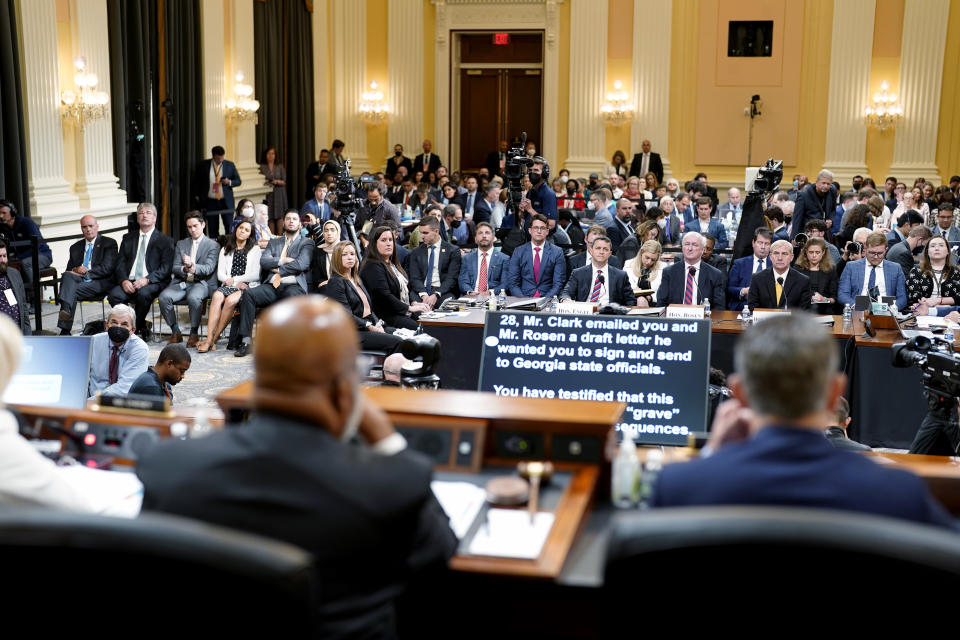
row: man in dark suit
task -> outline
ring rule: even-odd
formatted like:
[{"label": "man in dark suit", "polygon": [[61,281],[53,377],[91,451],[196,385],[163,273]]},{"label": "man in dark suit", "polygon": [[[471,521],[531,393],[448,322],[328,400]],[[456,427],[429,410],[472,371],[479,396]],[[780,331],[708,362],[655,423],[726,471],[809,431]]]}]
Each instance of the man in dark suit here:
[{"label": "man in dark suit", "polygon": [[696,207],[697,217],[685,225],[685,229],[689,231],[696,231],[700,233],[708,233],[716,239],[716,246],[719,250],[727,248],[728,241],[725,228],[719,220],[711,216],[712,206],[710,199],[706,196],[700,196],[696,202]]},{"label": "man in dark suit", "polygon": [[797,234],[804,230],[808,220],[815,218],[823,219],[827,224],[829,229],[832,224],[837,202],[838,192],[837,186],[833,184],[834,177],[831,171],[823,170],[818,175],[815,183],[807,185],[797,196],[793,213],[790,239],[793,240]]},{"label": "man in dark suit", "polygon": [[754,275],[751,282],[747,302],[751,309],[761,308],[770,309],[793,309],[797,308],[808,310],[811,303],[810,278],[790,268],[793,257],[793,247],[788,240],[778,240],[772,244],[770,253],[771,267]]},{"label": "man in dark suit", "polygon": [[405,175],[402,179],[399,191],[390,194],[388,198],[392,204],[396,206],[402,215],[408,205],[412,211],[420,206],[420,202],[414,179],[412,175]]},{"label": "man in dark suit", "polygon": [[[589,264],[589,260],[592,258],[590,246],[594,238],[606,235],[605,229],[599,225],[592,225],[588,230],[585,236],[585,240],[586,250],[580,253],[576,253],[568,257],[566,263],[568,274],[572,273],[575,269],[583,267]],[[622,264],[615,255],[611,255],[608,262],[612,266],[622,270]]]},{"label": "man in dark suit", "polygon": [[560,295],[561,299],[567,299],[582,302],[593,302],[600,306],[612,303],[629,306],[636,306],[637,300],[626,273],[607,264],[612,252],[611,240],[607,237],[598,236],[593,239],[591,250],[592,259],[590,264],[574,270]]},{"label": "man in dark suit", "polygon": [[483,166],[487,168],[488,172],[491,177],[499,175],[503,176],[503,167],[507,157],[507,152],[509,148],[509,144],[507,140],[500,140],[497,150],[489,153],[486,158]]},{"label": "man in dark suit", "polygon": [[516,248],[512,253],[509,265],[507,282],[509,294],[513,296],[550,298],[559,294],[566,278],[565,260],[562,250],[555,245],[546,241],[549,230],[549,225],[546,217],[538,213],[530,216],[529,231],[531,241]]},{"label": "man in dark suit", "polygon": [[394,156],[387,160],[384,175],[392,180],[396,174],[399,167],[405,167],[407,171],[407,175],[412,175],[412,164],[411,159],[403,155],[403,146],[397,143],[394,147]]},{"label": "man in dark suit", "polygon": [[931,227],[932,235],[943,237],[949,242],[960,242],[960,228],[954,227],[954,208],[952,203],[945,202],[938,205],[936,217],[937,223]]},{"label": "man in dark suit", "polygon": [[707,174],[700,172],[695,175],[694,181],[699,182],[702,186],[702,194],[711,199],[711,214],[716,213],[719,203],[718,194],[716,188],[709,185]]},{"label": "man in dark suit", "polygon": [[450,243],[462,248],[474,244],[475,226],[473,222],[465,219],[464,214],[459,204],[451,203],[443,208],[443,224],[445,231],[445,236]]},{"label": "man in dark suit", "polygon": [[23,335],[31,335],[29,311],[26,299],[24,284],[20,273],[15,269],[8,269],[8,249],[5,241],[0,238],[0,313],[5,314],[19,327]]},{"label": "man in dark suit", "polygon": [[394,429],[386,415],[359,392],[356,365],[359,339],[349,313],[336,301],[310,296],[285,300],[264,313],[260,323],[253,385],[254,411],[248,420],[200,440],[171,440],[153,448],[138,461],[137,473],[144,486],[143,509],[176,514],[289,542],[313,554],[317,585],[315,637],[353,637],[361,628],[367,637],[396,637],[393,599],[402,592],[406,582],[425,570],[444,569],[458,542],[430,488],[432,469],[430,461],[406,448],[406,441]]},{"label": "man in dark suit", "polygon": [[204,235],[204,216],[198,211],[188,212],[185,222],[188,236],[176,244],[170,284],[159,294],[158,301],[161,313],[171,330],[172,334],[167,344],[179,343],[184,340],[178,324],[175,303],[185,299],[189,308],[190,326],[187,348],[195,347],[199,341],[199,329],[202,318],[204,300],[212,296],[217,287],[217,274],[219,247],[218,243]]},{"label": "man in dark suit", "polygon": [[417,155],[414,160],[413,165],[413,172],[422,171],[425,178],[431,172],[435,173],[443,163],[437,154],[432,153],[432,143],[429,139],[425,139],[422,144],[423,153]]},{"label": "man in dark suit", "polygon": [[616,202],[616,215],[613,224],[606,228],[607,235],[611,242],[614,253],[618,250],[622,242],[633,235],[636,222],[635,216],[636,210],[636,204],[625,197]]},{"label": "man in dark suit", "polygon": [[915,265],[914,255],[921,253],[932,237],[932,232],[925,226],[920,224],[913,227],[904,241],[897,243],[887,250],[886,260],[900,265],[904,272],[905,278],[910,272]]},{"label": "man in dark suit", "polygon": [[237,306],[240,316],[238,332],[240,343],[234,353],[234,357],[243,357],[249,353],[252,330],[257,310],[271,305],[279,300],[308,293],[307,276],[310,272],[311,264],[316,246],[314,240],[300,234],[301,225],[300,215],[294,208],[286,212],[283,220],[284,234],[271,239],[261,255],[260,262],[263,278],[259,286],[244,290]]},{"label": "man in dark suit", "polygon": [[660,154],[651,152],[651,141],[644,139],[641,144],[642,152],[635,154],[632,160],[629,175],[643,178],[648,172],[652,172],[656,175],[658,184],[662,183],[664,171]]},{"label": "man in dark suit", "polygon": [[860,455],[835,449],[823,435],[825,412],[834,410],[847,387],[846,375],[838,372],[838,353],[833,337],[809,314],[792,314],[765,320],[747,329],[736,346],[737,373],[727,378],[734,397],[719,407],[711,431],[712,455],[689,463],[669,465],[660,473],[651,502],[654,507],[709,505],[778,505],[849,510],[907,519],[954,529],[951,517],[931,496],[923,480],[907,472],[884,467]]},{"label": "man in dark suit", "polygon": [[509,260],[505,254],[494,250],[495,235],[492,226],[485,222],[481,222],[476,225],[475,237],[477,249],[461,257],[461,266],[458,282],[460,292],[464,294],[492,294],[505,288],[504,281],[507,272]]},{"label": "man in dark suit", "polygon": [[192,192],[195,206],[206,213],[209,237],[216,238],[220,235],[218,214],[223,222],[225,233],[229,232],[235,209],[233,187],[241,185],[241,179],[234,164],[230,161],[225,160],[225,149],[219,145],[212,148],[212,158],[201,161],[195,169]]},{"label": "man in dark suit", "polygon": [[921,214],[914,210],[909,210],[901,214],[897,221],[897,226],[887,234],[887,246],[888,250],[892,248],[897,244],[905,241],[910,232],[914,227],[924,224],[924,220]]},{"label": "man in dark suit", "polygon": [[500,185],[492,181],[484,187],[484,197],[477,202],[474,209],[474,214],[473,221],[477,223],[484,222],[495,223],[493,212],[503,209],[502,205],[498,208],[499,200],[499,196],[502,189]]},{"label": "man in dark suit", "polygon": [[672,304],[702,304],[704,299],[710,299],[713,309],[723,309],[725,304],[724,286],[725,280],[724,275],[717,269],[702,261],[705,242],[704,237],[696,232],[687,232],[683,237],[681,244],[683,260],[675,263],[664,270],[657,296],[658,305],[666,306]]},{"label": "man in dark suit", "polygon": [[61,335],[70,335],[72,328],[77,301],[102,299],[113,285],[113,277],[118,257],[118,248],[115,240],[99,234],[99,224],[93,215],[86,215],[81,218],[80,223],[83,238],[70,246],[68,263],[62,275],[59,291],[60,299],[60,310],[58,318],[58,325]]},{"label": "man in dark suit", "polygon": [[443,241],[440,235],[440,223],[434,216],[428,216],[420,221],[419,229],[422,242],[410,255],[410,290],[432,308],[436,308],[445,300],[459,295],[458,282],[461,266],[460,250],[451,243]]},{"label": "man in dark suit", "polygon": [[311,163],[306,170],[306,187],[304,195],[304,200],[310,200],[314,195],[317,184],[324,182],[323,176],[327,174],[336,174],[339,170],[339,166],[334,163],[330,162],[329,151],[326,149],[321,149],[319,156],[319,160]]},{"label": "man in dark suit", "polygon": [[123,303],[133,304],[136,315],[136,332],[145,341],[149,341],[150,333],[146,326],[146,318],[153,301],[169,282],[174,260],[174,243],[172,238],[156,230],[157,211],[152,203],[141,203],[137,209],[138,232],[125,234],[122,238],[114,278],[116,285],[109,291],[108,300],[111,306]]},{"label": "man in dark suit", "polygon": [[772,232],[765,227],[758,227],[754,232],[754,237],[752,243],[753,255],[740,258],[734,261],[729,273],[727,288],[727,309],[738,311],[742,309],[747,298],[753,275],[770,267],[769,253],[773,238]]}]

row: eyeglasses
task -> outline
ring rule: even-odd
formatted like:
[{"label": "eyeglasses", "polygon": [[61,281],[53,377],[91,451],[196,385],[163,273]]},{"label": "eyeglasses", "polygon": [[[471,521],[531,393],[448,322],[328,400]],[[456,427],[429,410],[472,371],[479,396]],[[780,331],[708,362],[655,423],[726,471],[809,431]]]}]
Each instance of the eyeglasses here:
[{"label": "eyeglasses", "polygon": [[537,226],[532,226],[529,228],[533,231],[546,231],[548,227],[540,225],[535,225]]},{"label": "eyeglasses", "polygon": [[879,250],[881,251],[868,251],[864,253],[869,257],[882,257],[886,254],[884,250]]}]

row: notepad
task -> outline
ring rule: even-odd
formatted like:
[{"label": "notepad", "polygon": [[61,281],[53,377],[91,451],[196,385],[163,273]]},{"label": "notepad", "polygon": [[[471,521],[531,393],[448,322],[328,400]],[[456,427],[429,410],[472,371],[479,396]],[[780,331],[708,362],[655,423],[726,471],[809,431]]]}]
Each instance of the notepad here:
[{"label": "notepad", "polygon": [[62,467],[58,470],[74,488],[88,497],[96,512],[102,515],[135,518],[140,512],[143,496],[143,486],[135,473],[92,469],[81,465],[74,466]]},{"label": "notepad", "polygon": [[538,512],[531,524],[528,510],[490,509],[487,513],[486,521],[480,525],[468,549],[469,554],[478,555],[528,559],[536,559],[540,554],[554,522],[554,514],[550,512]]},{"label": "notepad", "polygon": [[455,482],[431,481],[431,488],[438,501],[449,519],[451,528],[459,540],[468,533],[484,504],[486,495],[485,490],[467,482]]}]

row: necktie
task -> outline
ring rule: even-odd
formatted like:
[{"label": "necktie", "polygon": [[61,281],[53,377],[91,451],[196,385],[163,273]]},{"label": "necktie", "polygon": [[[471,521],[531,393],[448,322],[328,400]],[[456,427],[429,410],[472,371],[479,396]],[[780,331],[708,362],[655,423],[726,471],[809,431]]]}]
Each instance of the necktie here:
[{"label": "necktie", "polygon": [[432,295],[433,292],[432,287],[433,274],[435,262],[435,251],[436,245],[432,245],[429,250],[427,270],[425,285],[427,295]]},{"label": "necktie", "polygon": [[776,292],[776,299],[777,307],[780,308],[783,291],[783,286],[784,278],[779,276],[776,280],[775,288]]},{"label": "necktie", "polygon": [[535,253],[533,265],[534,277],[535,282],[539,283],[541,262],[540,254],[541,248],[536,246],[534,249]]},{"label": "necktie", "polygon": [[601,285],[602,271],[598,270],[596,276],[590,299],[590,302],[598,302],[600,297]]},{"label": "necktie", "polygon": [[215,194],[217,200],[223,199],[220,182],[220,176],[221,166],[214,163],[214,171],[215,181],[213,185],[213,190]]},{"label": "necktie", "polygon": [[871,292],[876,285],[876,266],[871,266],[871,271],[868,282],[868,292],[867,290],[868,295],[872,295]]},{"label": "necktie", "polygon": [[111,385],[116,383],[118,379],[119,359],[119,347],[113,344],[109,364],[108,381]]},{"label": "necktie", "polygon": [[[82,265],[85,269],[89,270],[91,263],[93,247],[93,243],[90,241],[87,245]],[[87,273],[84,278],[84,282],[89,282],[92,280]]]},{"label": "necktie", "polygon": [[146,234],[141,233],[140,244],[138,248],[135,265],[135,271],[134,275],[137,280],[145,276],[145,260]]},{"label": "necktie", "polygon": [[[284,246],[281,252],[280,257],[280,263],[287,256],[287,252],[290,241],[285,241]],[[278,272],[273,279],[273,287],[277,288],[280,286],[282,278]],[[281,264],[277,266],[282,266]]]},{"label": "necktie", "polygon": [[693,304],[694,296],[695,277],[696,271],[695,267],[690,266],[688,270],[684,294],[683,303],[687,305]]},{"label": "necktie", "polygon": [[487,257],[486,253],[481,253],[481,263],[480,263],[477,289],[478,293],[482,293],[488,291],[488,270]]},{"label": "necktie", "polygon": [[758,273],[762,270],[764,261],[762,259],[758,259],[756,264],[756,268],[754,273]]},{"label": "necktie", "polygon": [[468,194],[467,205],[465,213],[473,214],[473,205],[475,194]]}]

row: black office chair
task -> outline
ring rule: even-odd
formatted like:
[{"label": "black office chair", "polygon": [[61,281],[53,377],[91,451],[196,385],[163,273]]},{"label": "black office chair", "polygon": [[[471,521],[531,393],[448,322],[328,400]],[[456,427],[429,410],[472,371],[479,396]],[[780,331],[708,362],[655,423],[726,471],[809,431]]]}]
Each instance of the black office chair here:
[{"label": "black office chair", "polygon": [[94,633],[162,637],[240,637],[309,637],[312,633],[315,604],[311,554],[293,545],[184,518],[148,513],[135,520],[37,509],[0,507],[0,557],[4,610],[29,625],[40,638],[59,630],[87,637]]},{"label": "black office chair", "polygon": [[645,584],[656,591],[656,612],[684,614],[687,623],[718,624],[717,618],[689,618],[694,611],[745,612],[765,607],[773,611],[785,611],[800,604],[822,608],[835,601],[839,611],[879,614],[878,606],[897,603],[896,613],[905,613],[911,602],[922,603],[930,593],[956,593],[960,583],[960,535],[907,521],[861,513],[789,507],[693,507],[616,514],[607,552],[604,587],[613,611],[623,604],[622,594],[643,592]]}]

